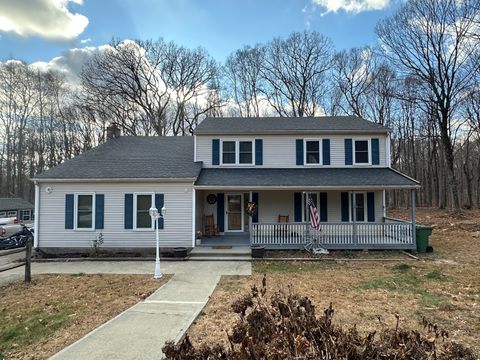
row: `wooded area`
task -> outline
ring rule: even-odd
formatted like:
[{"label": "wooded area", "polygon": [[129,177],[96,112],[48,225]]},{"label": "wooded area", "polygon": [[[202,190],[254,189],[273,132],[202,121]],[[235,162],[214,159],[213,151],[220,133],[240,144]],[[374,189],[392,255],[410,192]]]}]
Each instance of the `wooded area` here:
[{"label": "wooded area", "polygon": [[[114,41],[85,62],[80,78],[73,80],[61,73],[12,60],[0,63],[0,196],[18,196],[33,200],[33,184],[30,180],[34,175],[83,152],[105,141],[106,127],[114,121],[125,135],[188,136],[205,116],[266,116],[356,115],[383,124],[391,129],[392,166],[422,182],[418,198],[419,205],[450,207],[457,212],[462,207],[480,207],[480,0],[410,0],[396,13],[380,22],[376,30],[379,46],[337,51],[331,40],[316,32],[293,33],[286,39],[276,38],[266,43],[243,47],[230,55],[223,65],[201,48],[191,49],[161,39],[156,41]],[[409,201],[400,192],[389,197],[390,206],[404,205]]]}]

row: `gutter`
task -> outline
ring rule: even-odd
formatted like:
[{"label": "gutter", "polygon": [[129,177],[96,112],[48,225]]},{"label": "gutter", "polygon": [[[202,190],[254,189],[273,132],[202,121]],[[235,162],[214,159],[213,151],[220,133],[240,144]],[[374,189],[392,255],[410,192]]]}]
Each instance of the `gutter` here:
[{"label": "gutter", "polygon": [[295,129],[289,130],[288,129],[282,130],[228,130],[222,131],[218,130],[194,132],[193,135],[230,135],[228,134],[237,135],[266,135],[273,134],[277,135],[281,134],[286,135],[295,135],[326,134],[330,135],[341,134],[383,134],[388,135],[388,129],[357,130],[293,130]]},{"label": "gutter", "polygon": [[36,178],[30,179],[35,182],[42,183],[40,182],[47,183],[104,183],[134,183],[138,182],[147,183],[151,182],[160,183],[176,183],[195,182],[197,179],[197,177],[190,178],[91,178],[81,179],[75,178],[71,179],[53,178]]},{"label": "gutter", "polygon": [[237,186],[233,185],[194,185],[194,189],[199,190],[293,190],[304,191],[305,189],[314,190],[368,190],[399,189],[416,189],[422,187],[419,185],[380,185],[358,186],[353,185],[343,186],[331,186],[333,185],[325,186],[297,185],[295,186],[249,186],[241,185]]}]

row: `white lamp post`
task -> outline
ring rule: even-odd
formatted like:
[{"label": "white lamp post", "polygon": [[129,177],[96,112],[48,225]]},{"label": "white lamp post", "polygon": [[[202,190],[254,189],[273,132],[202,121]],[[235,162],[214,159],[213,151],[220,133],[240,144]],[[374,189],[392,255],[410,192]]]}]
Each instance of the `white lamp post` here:
[{"label": "white lamp post", "polygon": [[160,279],[162,276],[160,265],[159,248],[158,222],[158,218],[163,218],[166,212],[166,208],[162,206],[161,212],[159,213],[157,208],[153,207],[149,209],[149,213],[151,217],[155,222],[156,234],[156,253],[155,268],[154,279]]}]

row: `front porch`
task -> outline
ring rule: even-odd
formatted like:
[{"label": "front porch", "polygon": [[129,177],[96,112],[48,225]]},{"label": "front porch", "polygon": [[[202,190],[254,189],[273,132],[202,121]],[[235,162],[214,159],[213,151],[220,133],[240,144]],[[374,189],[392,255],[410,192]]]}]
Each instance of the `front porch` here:
[{"label": "front porch", "polygon": [[[398,220],[386,217],[384,189],[372,189],[368,191],[354,191],[349,189],[334,191],[257,190],[248,192],[243,189],[221,192],[210,190],[196,191],[196,232],[201,235],[201,246],[210,247],[231,247],[261,245],[269,249],[303,249],[308,242],[318,243],[329,250],[412,250],[416,248],[415,231],[415,222]],[[308,206],[305,205],[306,194],[312,197],[317,206],[321,223],[321,230],[315,230],[310,226]],[[206,236],[204,220],[208,217],[214,222],[218,232],[212,236]],[[259,206],[255,216],[247,216],[246,205],[249,201],[253,201]],[[411,189],[412,202],[415,203],[415,191]],[[415,217],[414,206],[412,212],[412,221]]]}]

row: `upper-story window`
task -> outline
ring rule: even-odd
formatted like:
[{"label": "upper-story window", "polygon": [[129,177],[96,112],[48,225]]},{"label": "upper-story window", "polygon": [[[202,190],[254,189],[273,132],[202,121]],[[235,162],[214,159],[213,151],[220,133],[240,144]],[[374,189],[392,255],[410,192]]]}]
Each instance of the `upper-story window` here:
[{"label": "upper-story window", "polygon": [[253,165],[253,141],[222,141],[222,157],[221,157],[223,165]]},{"label": "upper-story window", "polygon": [[370,141],[368,140],[355,140],[354,143],[354,163],[357,164],[370,164]]},{"label": "upper-story window", "polygon": [[320,140],[305,140],[305,164],[320,164],[320,158],[321,154],[320,149]]}]

